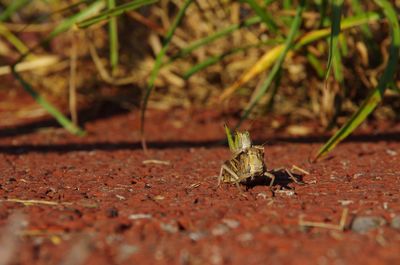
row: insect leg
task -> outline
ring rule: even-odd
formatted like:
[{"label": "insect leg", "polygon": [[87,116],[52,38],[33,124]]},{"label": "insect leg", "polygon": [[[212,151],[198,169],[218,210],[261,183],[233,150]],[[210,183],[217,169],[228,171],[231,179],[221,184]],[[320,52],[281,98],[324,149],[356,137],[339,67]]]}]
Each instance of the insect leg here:
[{"label": "insect leg", "polygon": [[269,178],[271,179],[269,186],[271,187],[273,184],[275,180],[275,175],[272,174],[268,172],[265,172],[264,175]]},{"label": "insect leg", "polygon": [[307,171],[295,165],[292,165],[291,169],[289,170],[291,171],[296,170],[306,175],[307,175],[311,174]]},{"label": "insect leg", "polygon": [[284,167],[285,172],[289,175],[290,179],[291,179],[297,184],[304,184],[304,183],[296,179],[291,172],[291,171],[285,168]]},{"label": "insect leg", "polygon": [[222,175],[224,171],[224,170],[228,173],[236,180],[240,179],[239,178],[238,176],[234,171],[224,164],[224,165],[221,166],[220,174],[218,178],[218,186],[219,186],[221,181],[223,177],[223,175]]}]

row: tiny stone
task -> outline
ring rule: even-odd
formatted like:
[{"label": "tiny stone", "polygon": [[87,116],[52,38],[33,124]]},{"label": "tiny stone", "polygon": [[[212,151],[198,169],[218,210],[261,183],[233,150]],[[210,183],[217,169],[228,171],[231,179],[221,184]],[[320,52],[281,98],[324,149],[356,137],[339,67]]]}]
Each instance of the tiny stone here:
[{"label": "tiny stone", "polygon": [[240,222],[232,219],[223,219],[222,222],[230,228],[233,229],[237,228],[240,224]]},{"label": "tiny stone", "polygon": [[265,192],[262,192],[258,193],[256,197],[259,198],[259,197],[263,199],[266,199],[267,198],[267,194]]},{"label": "tiny stone", "polygon": [[126,200],[126,198],[124,196],[116,194],[115,196],[120,200]]},{"label": "tiny stone", "polygon": [[396,156],[397,154],[398,153],[394,150],[390,149],[386,149],[386,153],[391,156]]},{"label": "tiny stone", "polygon": [[355,202],[352,200],[338,200],[339,203],[343,206],[347,206]]},{"label": "tiny stone", "polygon": [[155,195],[153,199],[156,200],[163,200],[166,198],[164,196],[160,195],[156,195],[156,197]]},{"label": "tiny stone", "polygon": [[395,229],[400,230],[400,215],[398,215],[394,217],[391,222],[391,227]]},{"label": "tiny stone", "polygon": [[381,226],[385,225],[386,223],[385,219],[379,216],[359,216],[354,219],[351,226],[351,230],[356,232],[359,233],[364,233]]},{"label": "tiny stone", "polygon": [[295,195],[295,191],[291,190],[278,190],[274,193],[282,194],[291,197],[289,196],[293,196]]},{"label": "tiny stone", "polygon": [[151,219],[152,217],[152,215],[148,214],[132,214],[130,215],[129,215],[128,219],[132,220],[145,219]]},{"label": "tiny stone", "polygon": [[244,233],[242,234],[241,234],[237,236],[237,240],[241,242],[248,242],[253,240],[254,236],[250,233]]},{"label": "tiny stone", "polygon": [[194,241],[197,241],[205,237],[207,235],[203,232],[191,232],[193,233],[189,233],[189,238]]},{"label": "tiny stone", "polygon": [[229,227],[227,225],[223,224],[220,224],[218,225],[214,228],[212,229],[211,234],[215,236],[219,236],[224,234],[228,232],[229,231]]},{"label": "tiny stone", "polygon": [[169,223],[162,223],[161,222],[160,227],[162,230],[170,233],[173,234],[178,232],[178,228],[177,225]]},{"label": "tiny stone", "polygon": [[106,211],[106,214],[108,218],[113,218],[118,217],[119,214],[118,209],[117,209],[113,207],[110,207],[112,208],[108,208]]},{"label": "tiny stone", "polygon": [[122,245],[118,247],[118,251],[117,258],[118,262],[122,262],[126,260],[131,256],[137,252],[138,252],[139,248],[135,245],[123,244]]}]

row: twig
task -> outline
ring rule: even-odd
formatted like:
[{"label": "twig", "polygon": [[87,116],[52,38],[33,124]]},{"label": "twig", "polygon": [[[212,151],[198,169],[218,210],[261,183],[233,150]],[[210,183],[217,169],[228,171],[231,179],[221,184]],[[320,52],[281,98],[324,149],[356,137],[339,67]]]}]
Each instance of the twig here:
[{"label": "twig", "polygon": [[153,159],[149,159],[151,160],[145,160],[141,162],[144,164],[155,164],[166,165],[170,165],[170,161],[159,160]]},{"label": "twig", "polygon": [[343,210],[341,218],[339,224],[329,224],[321,222],[304,221],[303,218],[303,216],[300,216],[299,224],[300,226],[309,227],[316,227],[329,229],[342,231],[344,230],[348,214],[348,208],[343,209]]},{"label": "twig", "polygon": [[21,203],[25,205],[26,206],[28,206],[36,204],[55,206],[60,205],[71,205],[74,203],[66,202],[57,202],[53,201],[37,200],[31,199],[33,200],[28,200],[12,198],[10,199],[8,199],[0,200],[0,202],[12,202]]}]

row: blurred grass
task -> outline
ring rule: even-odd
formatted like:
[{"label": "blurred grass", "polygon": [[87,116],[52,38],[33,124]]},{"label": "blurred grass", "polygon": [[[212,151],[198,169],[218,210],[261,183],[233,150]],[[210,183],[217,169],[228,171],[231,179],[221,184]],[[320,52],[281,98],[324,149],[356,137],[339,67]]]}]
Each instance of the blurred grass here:
[{"label": "blurred grass", "polygon": [[[118,37],[117,18],[113,17],[109,19],[109,36],[110,56],[110,63],[111,65],[112,73],[115,73],[117,69],[119,57],[118,50],[119,45],[118,44]],[[107,0],[108,8],[108,10],[112,10],[116,5],[115,0]]]},{"label": "blurred grass", "polygon": [[[382,99],[386,86],[399,87],[399,81],[395,74],[396,30],[393,15],[398,12],[400,3],[388,1],[327,0],[303,1],[259,1],[253,0],[231,1],[195,1],[196,5],[191,5],[192,1],[148,0],[120,1],[108,0],[62,2],[63,6],[40,0],[31,1],[21,0],[14,1],[0,0],[0,33],[5,39],[0,41],[0,74],[11,73],[10,65],[14,66],[14,76],[31,95],[68,130],[76,133],[80,130],[71,129],[68,118],[60,118],[63,112],[44,100],[46,93],[54,93],[66,99],[68,74],[67,67],[70,57],[71,42],[79,42],[76,79],[78,101],[105,99],[97,88],[103,86],[97,76],[113,86],[131,84],[142,92],[141,131],[144,140],[145,111],[148,105],[154,108],[168,109],[174,107],[214,107],[224,101],[229,108],[228,98],[232,100],[234,108],[242,111],[241,120],[264,113],[293,117],[292,120],[319,120],[321,133],[330,124],[334,128],[341,125],[350,116],[350,120],[333,140],[327,143],[320,155],[329,151],[361,123]],[[45,61],[49,57],[58,59],[42,66],[26,68],[24,73],[17,72],[30,63]],[[124,105],[128,97],[115,94],[116,101]],[[398,118],[396,103],[392,105],[392,117]],[[141,95],[133,88],[130,95],[137,98]],[[392,48],[388,54],[386,46],[390,43]],[[334,78],[329,78],[332,67]],[[351,116],[360,104],[360,110]],[[391,37],[384,33],[392,31]]]},{"label": "blurred grass", "polygon": [[265,23],[268,28],[272,33],[276,33],[278,28],[274,20],[271,16],[267,10],[267,12],[254,0],[241,0],[247,3],[254,11],[261,20]]},{"label": "blurred grass", "polygon": [[[342,8],[344,0],[333,0],[332,3],[332,15],[331,32],[330,37],[329,54],[326,73],[326,79],[328,78],[332,64],[333,58],[334,58],[339,61],[336,63],[337,67],[340,63],[340,54],[338,45],[338,41],[340,30],[342,10]],[[339,73],[336,71],[335,77],[338,78]]]},{"label": "blurred grass", "polygon": [[237,147],[232,135],[232,133],[229,127],[225,124],[224,127],[226,136],[228,141],[228,145],[231,151],[234,152],[236,149],[237,151]]},{"label": "blurred grass", "polygon": [[278,57],[275,63],[268,76],[263,83],[259,89],[253,93],[251,100],[245,108],[241,116],[240,120],[236,126],[237,129],[244,120],[248,118],[249,114],[260,100],[263,95],[268,92],[271,84],[277,75],[289,51],[292,47],[293,41],[295,37],[298,33],[301,23],[302,13],[305,7],[305,0],[300,1],[296,14],[291,26],[290,30],[285,42],[282,47],[283,48]]},{"label": "blurred grass", "polygon": [[382,9],[390,25],[392,38],[389,54],[389,60],[382,76],[377,86],[370,94],[357,111],[328,141],[318,152],[315,158],[315,160],[325,155],[330,151],[341,141],[345,138],[359,126],[376,107],[380,101],[382,101],[383,96],[386,89],[392,81],[397,67],[399,57],[400,45],[400,27],[396,12],[391,3],[385,0],[374,0]]},{"label": "blurred grass", "polygon": [[157,77],[162,64],[162,61],[168,48],[176,29],[183,18],[187,9],[194,0],[185,0],[184,4],[180,9],[178,13],[171,26],[166,34],[166,38],[163,42],[162,50],[157,54],[155,63],[151,72],[147,88],[142,102],[141,111],[141,130],[142,146],[145,151],[147,150],[144,131],[145,129],[145,115],[147,107],[149,97],[152,91]]}]

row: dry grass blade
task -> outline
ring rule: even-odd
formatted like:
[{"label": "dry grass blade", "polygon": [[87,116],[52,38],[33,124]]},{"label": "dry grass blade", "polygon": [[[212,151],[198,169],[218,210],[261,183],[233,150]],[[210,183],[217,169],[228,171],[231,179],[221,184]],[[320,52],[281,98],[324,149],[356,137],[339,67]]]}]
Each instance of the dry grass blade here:
[{"label": "dry grass blade", "polygon": [[28,200],[13,198],[8,198],[10,199],[6,199],[0,200],[0,202],[10,202],[21,203],[25,205],[25,206],[38,205],[47,205],[51,206],[66,205],[72,205],[72,203],[66,202],[60,202],[41,200]]},{"label": "dry grass blade", "polygon": [[149,160],[145,160],[141,162],[144,164],[154,164],[165,165],[169,165],[171,164],[170,161],[162,160],[151,159]]},{"label": "dry grass blade", "polygon": [[[283,50],[285,45],[281,44],[273,48],[263,55],[259,61],[252,67],[247,71],[236,81],[230,86],[223,91],[219,97],[219,102],[223,101],[230,97],[238,88],[252,79],[261,72],[266,70],[270,68],[275,62]],[[288,52],[287,59],[292,55],[292,52]]]},{"label": "dry grass blade", "polygon": [[[16,65],[15,68],[16,72],[33,71],[38,69],[39,68],[47,68],[52,66],[60,62],[60,58],[58,56],[50,55],[42,55],[44,56],[37,57],[33,60],[21,62]],[[0,76],[2,75],[11,74],[11,67],[9,66],[1,66],[0,69]]]}]

